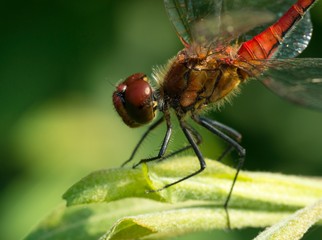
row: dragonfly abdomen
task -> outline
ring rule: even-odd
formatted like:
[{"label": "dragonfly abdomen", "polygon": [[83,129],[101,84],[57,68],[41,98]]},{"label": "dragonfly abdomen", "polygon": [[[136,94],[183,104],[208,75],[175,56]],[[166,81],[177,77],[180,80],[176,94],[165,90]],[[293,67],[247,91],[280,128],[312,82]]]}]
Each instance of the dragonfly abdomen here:
[{"label": "dragonfly abdomen", "polygon": [[303,17],[305,13],[316,0],[298,0],[278,21],[248,41],[243,43],[238,51],[239,56],[247,60],[256,59],[266,59],[272,57],[278,47],[282,42],[285,36],[296,23]]}]

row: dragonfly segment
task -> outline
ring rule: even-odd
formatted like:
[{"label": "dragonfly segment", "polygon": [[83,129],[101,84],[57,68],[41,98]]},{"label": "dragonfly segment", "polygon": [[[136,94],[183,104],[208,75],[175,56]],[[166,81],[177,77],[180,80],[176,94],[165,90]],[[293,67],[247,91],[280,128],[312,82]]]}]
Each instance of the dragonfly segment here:
[{"label": "dragonfly segment", "polygon": [[298,21],[303,18],[304,15],[312,5],[316,0],[300,0],[294,4],[277,22],[270,26],[265,30],[250,40],[242,44],[237,54],[247,60],[256,59],[264,59],[271,58],[274,54],[280,44],[282,43],[285,36]]}]

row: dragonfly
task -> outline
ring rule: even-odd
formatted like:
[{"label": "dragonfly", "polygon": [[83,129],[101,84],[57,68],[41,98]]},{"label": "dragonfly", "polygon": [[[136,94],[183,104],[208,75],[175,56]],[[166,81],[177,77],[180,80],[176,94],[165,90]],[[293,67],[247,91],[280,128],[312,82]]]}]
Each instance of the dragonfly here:
[{"label": "dragonfly", "polygon": [[[153,120],[158,110],[163,116],[150,125],[137,144],[128,160],[124,162],[123,166],[133,160],[137,151],[148,134],[165,121],[166,131],[159,152],[157,156],[140,160],[134,167],[144,163],[167,158],[192,148],[197,157],[200,167],[190,174],[155,191],[159,191],[179,183],[200,173],[206,168],[206,163],[203,155],[199,148],[202,138],[200,134],[188,123],[188,119],[192,119],[196,123],[219,137],[228,144],[228,148],[222,153],[218,160],[222,159],[234,149],[238,154],[238,163],[236,169],[236,173],[224,204],[226,209],[234,188],[239,172],[243,165],[246,154],[245,148],[240,145],[242,135],[234,129],[204,115],[206,109],[219,107],[238,92],[238,86],[252,79],[258,80],[277,95],[294,103],[311,108],[322,110],[322,59],[316,58],[295,58],[308,46],[312,33],[312,24],[310,18],[309,10],[316,1],[312,0],[275,0],[164,0],[164,6],[180,40],[185,47],[164,66],[152,70],[153,83],[144,73],[136,73],[131,75],[117,85],[112,97],[114,106],[125,124],[133,128],[147,124]],[[177,117],[181,129],[189,144],[174,152],[166,154],[173,128],[172,117]]]}]

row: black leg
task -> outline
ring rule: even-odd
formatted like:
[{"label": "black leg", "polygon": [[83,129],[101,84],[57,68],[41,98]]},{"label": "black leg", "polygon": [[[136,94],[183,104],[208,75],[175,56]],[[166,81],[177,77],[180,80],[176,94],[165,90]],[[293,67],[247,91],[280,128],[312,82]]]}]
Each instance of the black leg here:
[{"label": "black leg", "polygon": [[212,119],[207,118],[203,117],[200,116],[199,119],[206,121],[214,127],[224,132],[228,135],[234,139],[238,142],[241,142],[242,136],[239,132],[232,128],[224,124],[219,122]]},{"label": "black leg", "polygon": [[238,163],[236,169],[236,173],[235,175],[230,189],[226,200],[224,204],[225,209],[227,209],[228,204],[232,194],[233,189],[237,179],[239,172],[243,165],[246,153],[245,149],[239,145],[240,144],[219,130],[214,126],[213,127],[212,121],[206,118],[201,118],[195,115],[191,117],[199,124],[209,130],[209,131],[223,139],[225,141],[238,152],[239,156]]},{"label": "black leg", "polygon": [[151,131],[161,124],[164,120],[164,118],[160,118],[159,120],[152,124],[142,136],[138,143],[137,144],[132,152],[132,153],[128,160],[127,160],[121,165],[122,167],[132,160],[134,157],[137,151],[141,145],[142,143]]},{"label": "black leg", "polygon": [[[160,154],[160,152],[158,156],[150,158],[144,159],[143,159],[139,162],[132,167],[134,168],[143,163],[145,163],[153,161],[162,161],[178,154],[185,151],[193,147],[190,145],[187,146],[185,146],[169,154],[161,156],[159,156]],[[197,145],[198,145],[202,142],[202,138],[198,132],[194,129],[188,125],[185,127],[190,131],[194,138]]]},{"label": "black leg", "polygon": [[[158,161],[162,161],[166,159],[176,155],[187,150],[191,149],[193,147],[190,145],[189,145],[182,147],[182,148],[171,153],[166,155],[159,159],[158,160]],[[190,131],[194,138],[197,145],[198,145],[202,142],[202,138],[200,134],[193,128],[188,125],[186,125],[186,128]]]},{"label": "black leg", "polygon": [[233,151],[231,150],[235,149],[230,145],[229,144],[227,148],[226,146],[226,148],[217,159],[218,162],[220,162],[231,152]]},{"label": "black leg", "polygon": [[169,116],[168,118],[167,116],[166,121],[167,125],[167,129],[166,134],[164,138],[159,152],[157,156],[145,159],[142,159],[137,163],[133,165],[133,168],[135,168],[141,164],[144,163],[160,159],[164,156],[165,153],[169,143],[171,135],[172,135],[172,127]]},{"label": "black leg", "polygon": [[[203,171],[206,167],[206,164],[203,157],[201,152],[198,147],[196,140],[194,139],[195,135],[194,137],[196,131],[186,123],[182,120],[179,118],[181,128],[183,132],[191,146],[198,158],[200,166],[200,168],[196,171],[176,181],[166,185],[163,187],[159,189],[150,191],[148,192],[153,192],[160,191],[174,185],[179,183],[198,174]],[[199,134],[196,135],[199,136]]]},{"label": "black leg", "polygon": [[[234,139],[239,143],[241,142],[242,136],[241,134],[232,128],[226,125],[214,120],[202,117],[199,118],[205,121],[206,121],[213,126],[213,127],[218,129],[225,133]],[[217,159],[219,162],[231,152],[234,148],[230,143],[229,145]]]}]

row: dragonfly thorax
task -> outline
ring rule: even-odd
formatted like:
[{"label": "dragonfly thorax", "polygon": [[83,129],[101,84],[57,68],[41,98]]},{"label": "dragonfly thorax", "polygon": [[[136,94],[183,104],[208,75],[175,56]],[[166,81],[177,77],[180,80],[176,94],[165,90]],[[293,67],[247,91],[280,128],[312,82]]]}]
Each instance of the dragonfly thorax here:
[{"label": "dragonfly thorax", "polygon": [[236,90],[239,83],[243,81],[246,76],[242,74],[240,69],[233,64],[234,60],[221,53],[216,54],[208,51],[208,54],[189,54],[189,49],[185,49],[178,53],[177,57],[171,60],[170,64],[167,65],[167,70],[162,74],[154,74],[161,79],[157,79],[160,85],[158,90],[159,99],[161,99],[166,107],[175,109],[178,115],[183,115],[187,113],[201,110],[209,105],[221,102],[228,95]]}]

